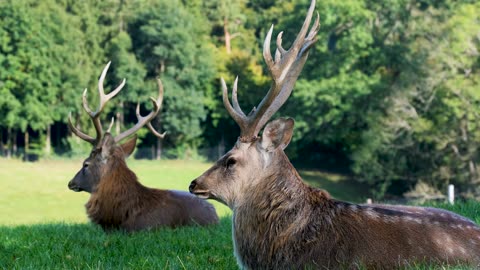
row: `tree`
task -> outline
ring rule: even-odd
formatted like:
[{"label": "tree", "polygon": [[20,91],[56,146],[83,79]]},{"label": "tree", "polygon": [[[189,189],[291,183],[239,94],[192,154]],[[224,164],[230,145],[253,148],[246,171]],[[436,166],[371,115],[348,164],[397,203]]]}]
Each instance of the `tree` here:
[{"label": "tree", "polygon": [[410,22],[405,29],[406,51],[403,55],[402,65],[391,84],[391,94],[385,99],[390,105],[384,114],[378,115],[370,121],[370,130],[363,133],[363,143],[352,156],[354,163],[353,170],[360,177],[372,183],[380,184],[380,195],[395,181],[403,183],[406,188],[412,188],[420,181],[438,189],[445,190],[448,183],[456,183],[461,191],[473,194],[475,184],[478,180],[476,148],[478,148],[477,120],[478,110],[475,105],[478,101],[478,83],[473,75],[478,66],[478,26],[473,22],[479,19],[475,13],[479,6],[466,3],[446,3],[439,5],[429,5],[415,6],[410,9]]},{"label": "tree", "polygon": [[206,117],[206,112],[203,105],[206,90],[209,86],[214,73],[214,66],[212,60],[212,49],[209,45],[205,24],[201,17],[192,16],[180,1],[164,1],[166,2],[151,3],[147,9],[140,9],[129,27],[129,32],[132,37],[134,50],[137,56],[145,65],[147,69],[147,78],[160,77],[164,83],[165,87],[164,113],[162,115],[162,126],[168,133],[168,140],[178,147],[196,147],[199,143],[198,139],[202,132],[200,124]]}]

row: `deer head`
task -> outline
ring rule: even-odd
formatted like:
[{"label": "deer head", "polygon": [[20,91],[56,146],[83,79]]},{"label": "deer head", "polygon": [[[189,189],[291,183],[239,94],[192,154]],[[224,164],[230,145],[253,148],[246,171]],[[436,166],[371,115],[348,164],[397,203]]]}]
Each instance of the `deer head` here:
[{"label": "deer head", "polygon": [[[138,103],[136,109],[136,114],[138,122],[131,128],[114,137],[109,131],[113,125],[113,118],[107,131],[104,133],[100,119],[100,115],[108,101],[118,94],[125,84],[125,78],[117,88],[108,94],[104,94],[103,83],[110,64],[110,61],[103,70],[98,83],[99,101],[99,106],[95,112],[90,109],[87,102],[87,88],[83,94],[83,107],[90,117],[94,125],[96,132],[95,138],[88,135],[80,130],[72,124],[71,113],[69,116],[69,127],[73,133],[82,139],[92,144],[93,148],[88,158],[84,160],[82,168],[68,184],[69,188],[74,191],[85,191],[91,193],[95,192],[98,185],[101,181],[101,179],[120,163],[124,164],[124,160],[134,151],[136,143],[136,137],[135,133],[141,128],[146,125],[154,135],[160,138],[164,137],[165,133],[161,134],[155,130],[150,122],[156,117],[160,110],[163,98],[163,87],[161,81],[158,79],[158,88],[159,94],[157,99],[151,98],[154,109],[147,115],[143,117],[140,113],[140,106]],[[129,136],[133,136],[122,144],[118,143]]]},{"label": "deer head", "polygon": [[319,18],[318,13],[312,28],[308,31],[314,11],[315,1],[312,1],[305,20],[301,29],[289,50],[285,50],[282,46],[282,31],[278,35],[276,41],[277,48],[273,59],[270,50],[270,43],[273,30],[273,24],[267,34],[263,46],[263,57],[272,80],[271,87],[258,106],[247,115],[240,108],[237,97],[238,78],[235,79],[232,92],[232,105],[228,99],[228,92],[225,80],[221,80],[223,91],[223,102],[229,114],[240,127],[241,133],[234,147],[207,171],[191,183],[190,192],[204,198],[211,198],[224,203],[233,208],[238,204],[242,204],[242,196],[249,193],[264,179],[275,176],[287,166],[292,166],[283,151],[291,140],[294,123],[292,119],[281,118],[270,123],[266,126],[261,137],[257,134],[277,110],[285,103],[291,92],[308,56],[309,49],[314,45],[319,27]]}]

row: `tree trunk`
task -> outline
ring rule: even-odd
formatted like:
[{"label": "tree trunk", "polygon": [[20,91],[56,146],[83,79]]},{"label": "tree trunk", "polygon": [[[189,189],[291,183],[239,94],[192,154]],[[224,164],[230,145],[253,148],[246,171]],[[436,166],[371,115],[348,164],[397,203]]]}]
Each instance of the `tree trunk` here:
[{"label": "tree trunk", "polygon": [[161,159],[163,147],[163,139],[157,137],[157,144],[156,159],[159,160]]},{"label": "tree trunk", "polygon": [[[77,135],[76,137],[73,132],[69,129],[71,131],[69,132],[75,139],[77,144],[80,143],[80,139]],[[77,116],[76,123],[77,123],[76,126],[77,129],[80,129],[79,116]]]},{"label": "tree trunk", "polygon": [[55,125],[55,137],[54,135],[55,140],[54,141],[54,145],[57,146],[57,147],[61,145],[60,140],[61,136],[60,132],[60,128],[59,125]]},{"label": "tree trunk", "polygon": [[26,130],[24,136],[24,144],[25,142],[24,151],[24,161],[28,161],[29,159],[29,135],[28,130]]},{"label": "tree trunk", "polygon": [[124,113],[123,115],[124,107],[124,103],[122,100],[119,105],[120,109],[116,114],[117,122],[116,120],[116,125],[115,130],[116,128],[116,133],[117,135],[120,134],[121,130],[121,126],[123,126],[124,120]]},{"label": "tree trunk", "polygon": [[47,125],[46,133],[45,148],[45,153],[48,157],[51,153],[51,124]]},{"label": "tree trunk", "polygon": [[228,23],[227,18],[224,18],[224,22],[223,27],[224,31],[225,45],[227,54],[230,54],[231,52],[231,36],[229,31],[228,30]]},{"label": "tree trunk", "polygon": [[8,127],[7,130],[7,139],[6,137],[7,147],[6,154],[7,158],[11,158],[11,148],[13,143],[12,142],[12,135],[11,133],[12,131],[10,127]]},{"label": "tree trunk", "polygon": [[224,135],[222,132],[221,138],[218,145],[218,158],[219,160],[221,156],[222,157],[225,153],[225,142]]},{"label": "tree trunk", "polygon": [[13,156],[17,156],[18,152],[17,139],[17,132],[14,130],[12,133],[12,154]]},{"label": "tree trunk", "polygon": [[5,151],[5,146],[3,138],[3,132],[0,128],[0,156],[4,156],[5,152],[4,149]]}]

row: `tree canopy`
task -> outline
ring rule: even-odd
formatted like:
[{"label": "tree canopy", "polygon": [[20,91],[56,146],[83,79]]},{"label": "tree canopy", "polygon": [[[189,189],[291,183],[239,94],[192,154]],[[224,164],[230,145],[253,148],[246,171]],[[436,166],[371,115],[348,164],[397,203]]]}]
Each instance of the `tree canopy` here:
[{"label": "tree canopy", "polygon": [[[155,78],[161,78],[165,88],[165,99],[161,114],[153,125],[168,134],[163,144],[146,131],[141,131],[141,147],[169,148],[173,157],[184,157],[186,151],[204,154],[201,148],[218,149],[211,157],[221,154],[238,138],[238,128],[222,106],[220,82],[222,76],[230,85],[238,75],[239,101],[246,112],[256,106],[269,88],[270,80],[261,53],[264,36],[270,25],[274,23],[274,36],[283,30],[284,47],[289,47],[303,20],[310,1],[220,1],[110,0],[106,1],[28,0],[6,0],[0,3],[0,153],[18,152],[17,147],[36,148],[38,155],[46,155],[51,144],[55,154],[70,154],[85,146],[70,137],[66,124],[69,111],[84,130],[94,131],[81,106],[81,93],[88,87],[88,99],[94,102],[98,77],[104,65],[111,60],[112,66],[107,76],[106,89],[114,88],[123,78],[127,79],[126,87],[106,109],[104,122],[114,115],[117,119],[116,132],[135,123],[135,105],[140,102],[142,110],[151,109],[147,98],[156,94]],[[458,184],[463,195],[473,197],[480,196],[478,165],[480,141],[479,117],[480,113],[479,55],[480,41],[480,5],[477,1],[355,0],[338,1],[327,0],[316,3],[322,25],[317,42],[289,99],[277,115],[293,117],[296,121],[293,141],[286,152],[297,165],[344,173],[373,187],[375,196],[381,197],[388,193],[401,193],[423,183],[440,190],[450,183]]]}]

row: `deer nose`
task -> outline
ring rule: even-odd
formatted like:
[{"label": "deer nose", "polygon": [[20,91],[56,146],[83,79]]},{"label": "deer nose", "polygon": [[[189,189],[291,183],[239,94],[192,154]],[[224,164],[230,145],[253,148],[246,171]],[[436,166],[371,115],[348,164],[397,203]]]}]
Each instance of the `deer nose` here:
[{"label": "deer nose", "polygon": [[73,181],[74,180],[68,182],[68,188],[71,189],[75,188],[75,183],[74,185]]},{"label": "deer nose", "polygon": [[194,190],[197,185],[197,181],[195,180],[193,180],[190,185],[189,188],[190,193],[193,193]]}]

